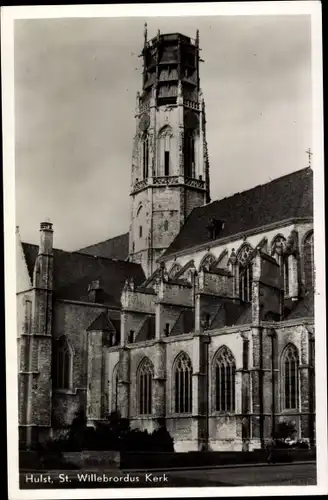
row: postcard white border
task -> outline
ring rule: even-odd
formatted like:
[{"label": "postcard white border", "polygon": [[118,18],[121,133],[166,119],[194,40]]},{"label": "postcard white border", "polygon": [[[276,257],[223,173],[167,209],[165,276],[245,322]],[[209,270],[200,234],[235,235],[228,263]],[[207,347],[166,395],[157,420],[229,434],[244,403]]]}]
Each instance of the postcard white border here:
[{"label": "postcard white border", "polygon": [[[146,498],[161,497],[243,496],[302,495],[316,495],[328,492],[327,475],[328,466],[327,451],[326,311],[325,304],[325,272],[323,255],[325,255],[323,121],[322,50],[321,1],[287,1],[282,2],[189,3],[179,4],[168,4],[94,5],[7,7],[1,8],[3,136],[4,222],[5,246],[5,301],[6,345],[7,409],[8,443],[8,490],[10,500],[33,499],[90,498],[133,498],[138,495]],[[14,101],[13,27],[15,19],[58,18],[133,17],[169,17],[255,15],[302,15],[307,14],[311,16],[312,47],[313,114],[313,152],[312,166],[314,173],[314,214],[316,281],[315,312],[316,338],[316,390],[317,412],[316,417],[317,437],[317,464],[318,482],[316,486],[239,487],[227,488],[222,487],[186,488],[95,489],[19,490],[18,485],[18,430],[17,421],[18,411],[17,392],[16,307],[15,210]]]}]

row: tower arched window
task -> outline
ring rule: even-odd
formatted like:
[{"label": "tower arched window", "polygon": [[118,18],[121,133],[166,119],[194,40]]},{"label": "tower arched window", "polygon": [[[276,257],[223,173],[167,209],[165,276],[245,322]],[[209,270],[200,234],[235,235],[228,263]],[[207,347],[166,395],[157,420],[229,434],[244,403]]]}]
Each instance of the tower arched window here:
[{"label": "tower arched window", "polygon": [[303,248],[304,268],[304,275],[305,285],[306,289],[311,289],[314,285],[314,246],[313,231],[307,235],[304,240]]},{"label": "tower arched window", "polygon": [[192,365],[190,357],[186,353],[182,352],[177,358],[175,362],[173,371],[174,377],[175,409],[175,413],[183,414],[192,412]]},{"label": "tower arched window", "polygon": [[281,360],[282,391],[283,399],[283,409],[290,410],[292,409],[295,410],[298,408],[298,374],[299,358],[298,351],[297,347],[293,344],[288,344],[283,353]]},{"label": "tower arched window", "polygon": [[185,173],[185,177],[195,177],[195,141],[194,132],[189,130],[185,130],[184,141],[184,151]]},{"label": "tower arched window", "polygon": [[172,169],[171,165],[172,153],[172,146],[171,148],[173,134],[170,126],[164,126],[160,131],[158,137],[158,155],[157,176],[170,176]]},{"label": "tower arched window", "polygon": [[142,155],[143,179],[145,179],[148,177],[149,157],[149,140],[148,135],[146,132],[142,140]]},{"label": "tower arched window", "polygon": [[223,346],[218,351],[214,359],[215,381],[215,410],[221,412],[234,412],[235,408],[235,372],[236,366],[234,357],[230,350],[225,346]]},{"label": "tower arched window", "polygon": [[112,386],[111,396],[112,398],[112,411],[117,411],[118,409],[118,405],[119,385],[119,363],[117,363],[114,368],[113,370],[112,377],[112,382],[111,380]]},{"label": "tower arched window", "polygon": [[140,415],[151,415],[152,411],[152,382],[154,374],[154,368],[152,362],[148,358],[144,358],[144,359],[139,366],[137,376],[139,412]]},{"label": "tower arched window", "polygon": [[71,347],[68,342],[67,338],[65,336],[61,336],[55,343],[54,350],[54,385],[56,389],[65,389],[67,390],[72,388],[72,380],[73,358],[73,352]]},{"label": "tower arched window", "polygon": [[249,245],[244,245],[241,249],[238,254],[239,276],[239,296],[242,301],[247,302],[251,302],[252,298],[252,280],[253,282],[252,264],[253,248]]}]

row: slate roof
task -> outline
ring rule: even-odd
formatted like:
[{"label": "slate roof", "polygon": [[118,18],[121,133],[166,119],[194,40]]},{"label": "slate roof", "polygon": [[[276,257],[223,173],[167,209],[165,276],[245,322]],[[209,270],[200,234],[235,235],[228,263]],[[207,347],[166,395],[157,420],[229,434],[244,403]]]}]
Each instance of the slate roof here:
[{"label": "slate roof", "polygon": [[153,315],[148,315],[145,319],[136,335],[135,342],[145,341],[154,339],[155,337],[155,316]]},{"label": "slate roof", "polygon": [[224,222],[224,226],[217,236],[217,240],[228,237],[273,223],[292,218],[313,216],[313,173],[310,167],[303,169],[273,180],[266,184],[260,185],[248,190],[194,209],[189,216],[181,230],[162,257],[167,257],[177,252],[191,248],[195,246],[213,241],[207,227],[212,219]]},{"label": "slate roof", "polygon": [[[62,250],[54,249],[54,281],[53,285],[54,297],[73,300],[88,301],[88,287],[92,281],[99,280],[102,289],[101,296],[101,302],[108,305],[119,307],[121,294],[123,288],[126,280],[132,277],[137,286],[145,280],[145,276],[140,264],[106,258],[96,257],[78,252],[67,252]],[[35,261],[38,254],[38,246],[27,243],[22,243],[24,253],[29,273],[32,279]]]},{"label": "slate roof", "polygon": [[129,251],[129,233],[124,233],[113,238],[86,247],[77,251],[80,253],[82,253],[100,257],[116,259],[125,260],[127,259]]},{"label": "slate roof", "polygon": [[172,328],[169,334],[169,336],[173,336],[185,333],[189,333],[193,331],[195,327],[194,320],[194,311],[189,309],[185,309],[181,311],[181,312],[175,323]]},{"label": "slate roof", "polygon": [[115,332],[117,331],[113,323],[105,312],[102,312],[90,325],[87,329],[87,331],[102,331]]},{"label": "slate roof", "polygon": [[221,299],[217,312],[210,325],[210,329],[217,329],[222,328],[226,326],[230,326],[247,324],[252,323],[251,304],[239,302],[234,302],[229,299]]},{"label": "slate roof", "polygon": [[314,295],[312,291],[306,293],[304,297],[303,297],[297,302],[295,306],[285,318],[286,320],[301,319],[299,318],[314,317]]}]

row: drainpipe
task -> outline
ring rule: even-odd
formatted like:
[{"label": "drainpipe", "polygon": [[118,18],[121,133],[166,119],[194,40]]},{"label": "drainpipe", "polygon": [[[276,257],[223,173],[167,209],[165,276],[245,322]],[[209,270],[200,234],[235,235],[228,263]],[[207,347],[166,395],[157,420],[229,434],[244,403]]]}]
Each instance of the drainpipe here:
[{"label": "drainpipe", "polygon": [[271,391],[272,395],[271,414],[271,438],[274,439],[275,437],[275,374],[274,370],[275,350],[275,343],[276,333],[274,329],[275,328],[270,328],[267,334],[269,338],[270,336],[271,342]]},{"label": "drainpipe", "polygon": [[206,378],[205,390],[206,394],[205,413],[205,450],[208,451],[209,449],[209,404],[210,406],[209,399],[209,378],[210,374],[209,357],[209,350],[210,338],[208,335],[204,338],[205,348],[206,370],[205,376]]}]

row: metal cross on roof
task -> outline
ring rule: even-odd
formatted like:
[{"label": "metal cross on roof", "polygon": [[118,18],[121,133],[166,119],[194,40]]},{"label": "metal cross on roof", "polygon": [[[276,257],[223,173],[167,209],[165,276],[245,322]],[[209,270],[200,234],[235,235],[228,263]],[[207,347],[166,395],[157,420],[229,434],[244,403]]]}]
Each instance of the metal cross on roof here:
[{"label": "metal cross on roof", "polygon": [[309,165],[307,166],[311,167],[311,157],[313,154],[310,148],[307,148],[309,149],[305,152],[308,154]]}]

